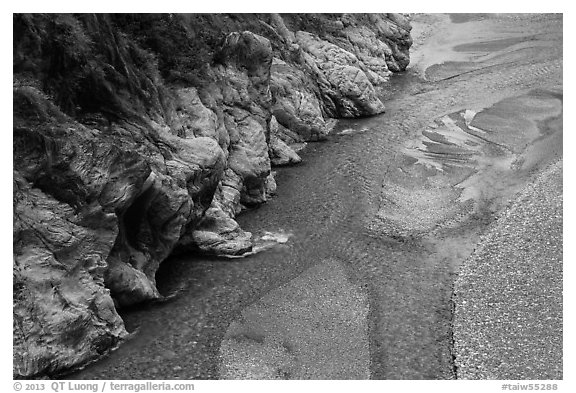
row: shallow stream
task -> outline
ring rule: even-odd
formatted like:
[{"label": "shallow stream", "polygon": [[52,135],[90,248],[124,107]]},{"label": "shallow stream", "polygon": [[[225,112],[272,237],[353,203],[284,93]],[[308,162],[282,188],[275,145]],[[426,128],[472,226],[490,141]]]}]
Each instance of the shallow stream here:
[{"label": "shallow stream", "polygon": [[[289,301],[278,298],[277,291],[307,273],[313,282],[315,266],[331,266],[343,273],[332,280],[344,280],[367,311],[353,320],[360,344],[357,348],[359,360],[368,370],[348,370],[346,375],[382,379],[455,379],[451,350],[452,286],[459,262],[471,253],[481,233],[511,197],[541,169],[562,154],[562,115],[561,24],[552,16],[545,18],[487,16],[458,23],[437,15],[437,27],[419,48],[413,65],[404,74],[394,76],[386,97],[387,112],[377,117],[340,121],[326,142],[310,144],[302,153],[303,164],[277,170],[278,195],[267,203],[238,217],[240,225],[262,240],[262,251],[241,259],[194,256],[181,256],[165,263],[156,275],[160,292],[166,295],[178,293],[171,301],[121,311],[128,330],[135,332],[132,338],[106,358],[71,376],[75,378],[134,379],[214,379],[223,375],[222,360],[234,346],[222,347],[223,340],[233,340],[229,330],[232,323],[244,325],[244,336],[260,345],[271,345],[270,330],[252,331],[249,314],[243,311],[263,302],[288,307],[284,317],[275,316],[275,328],[292,360],[277,377],[290,378],[319,377],[310,371],[316,358],[307,357],[311,344],[299,337],[317,320],[304,320],[301,312],[292,320]],[[444,58],[429,67],[426,51],[445,52]],[[334,344],[326,343],[327,358],[339,341],[334,337]],[[325,371],[330,379],[340,369],[336,359],[334,369]]]}]

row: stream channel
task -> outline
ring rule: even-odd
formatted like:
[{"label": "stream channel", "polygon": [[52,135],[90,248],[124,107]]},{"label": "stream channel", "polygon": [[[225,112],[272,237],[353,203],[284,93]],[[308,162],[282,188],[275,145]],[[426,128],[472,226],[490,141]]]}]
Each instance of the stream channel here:
[{"label": "stream channel", "polygon": [[483,232],[510,199],[542,169],[562,156],[562,17],[554,15],[491,15],[454,17],[439,15],[415,15],[413,35],[415,42],[411,64],[405,73],[392,76],[385,97],[386,112],[376,117],[340,121],[325,142],[309,144],[301,153],[303,164],[277,170],[278,194],[267,203],[237,217],[241,226],[270,248],[238,260],[203,256],[178,256],[164,263],[156,276],[162,294],[179,293],[172,300],[120,311],[133,336],[110,355],[67,378],[98,379],[215,379],[219,378],[304,379],[456,379],[451,350],[452,288],[459,263],[470,255]]}]

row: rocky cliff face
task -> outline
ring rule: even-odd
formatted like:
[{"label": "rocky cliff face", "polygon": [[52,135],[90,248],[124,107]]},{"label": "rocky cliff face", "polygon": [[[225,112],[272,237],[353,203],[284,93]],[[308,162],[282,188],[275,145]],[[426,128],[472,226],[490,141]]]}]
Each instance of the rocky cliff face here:
[{"label": "rocky cliff face", "polygon": [[174,251],[239,255],[251,249],[251,234],[242,230],[233,218],[244,208],[265,202],[276,190],[270,167],[301,162],[297,152],[306,142],[322,140],[334,124],[334,118],[374,115],[385,109],[377,94],[391,72],[404,70],[408,63],[410,25],[403,15],[219,15],[14,15],[14,174],[13,183],[14,301],[14,376],[29,377],[62,372],[89,362],[120,342],[127,334],[115,308],[161,297],[154,283],[157,267]]}]

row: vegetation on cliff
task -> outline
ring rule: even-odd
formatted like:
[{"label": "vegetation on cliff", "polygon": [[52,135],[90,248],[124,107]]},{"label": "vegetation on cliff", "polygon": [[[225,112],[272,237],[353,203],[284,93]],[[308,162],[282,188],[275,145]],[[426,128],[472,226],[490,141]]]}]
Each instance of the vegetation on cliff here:
[{"label": "vegetation on cliff", "polygon": [[251,234],[242,230],[233,218],[245,207],[265,202],[276,189],[270,166],[300,162],[296,147],[322,138],[330,131],[331,118],[364,116],[383,112],[384,106],[377,95],[391,72],[403,70],[408,63],[409,25],[404,16],[393,14],[351,15],[204,14],[196,15],[15,14],[13,18],[14,122],[14,375],[28,377],[62,372],[95,359],[127,335],[115,308],[162,297],[154,285],[157,267],[175,250],[239,255],[251,249]]}]

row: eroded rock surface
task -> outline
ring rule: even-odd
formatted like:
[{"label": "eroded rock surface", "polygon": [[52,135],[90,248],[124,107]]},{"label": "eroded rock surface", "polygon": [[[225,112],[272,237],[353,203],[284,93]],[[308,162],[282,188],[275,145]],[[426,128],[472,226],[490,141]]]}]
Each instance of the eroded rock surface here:
[{"label": "eroded rock surface", "polygon": [[402,15],[230,15],[31,15],[14,15],[14,376],[30,377],[58,373],[90,362],[121,341],[127,334],[116,308],[163,297],[156,288],[155,275],[159,266],[174,251],[236,256],[252,251],[252,236],[237,224],[234,217],[245,208],[266,202],[277,189],[271,166],[300,163],[298,152],[307,142],[325,139],[337,117],[366,116],[385,110],[376,93],[391,72],[407,67],[410,26]]},{"label": "eroded rock surface", "polygon": [[37,188],[33,188],[16,172],[13,183],[15,205],[14,210],[14,263],[13,268],[14,310],[14,370],[18,375],[29,376],[37,373],[40,364],[44,372],[60,371],[91,359],[94,353],[103,353],[118,342],[127,334],[122,320],[117,313],[108,291],[103,284],[107,265],[106,258],[113,244],[117,228],[116,215],[98,210],[86,211],[81,215],[75,215],[74,209],[67,204],[56,201]]},{"label": "eroded rock surface", "polygon": [[172,251],[188,224],[198,222],[210,205],[213,194],[224,171],[225,159],[223,152],[213,139],[203,137],[190,140],[180,140],[169,134],[163,136],[150,128],[126,124],[103,131],[87,128],[62,113],[32,87],[19,87],[14,92],[20,111],[36,112],[34,120],[15,117],[14,138],[14,253],[15,297],[14,314],[22,339],[15,353],[15,369],[18,375],[26,376],[65,369],[92,359],[125,335],[123,323],[116,313],[112,297],[121,306],[161,297],[155,286],[155,273],[159,265]]},{"label": "eroded rock surface", "polygon": [[305,64],[313,75],[317,78],[326,107],[329,113],[336,117],[354,117],[377,114],[384,111],[384,106],[377,96],[374,87],[370,82],[368,76],[360,69],[360,62],[355,55],[308,32],[298,32],[295,37],[304,52],[303,56]]}]

